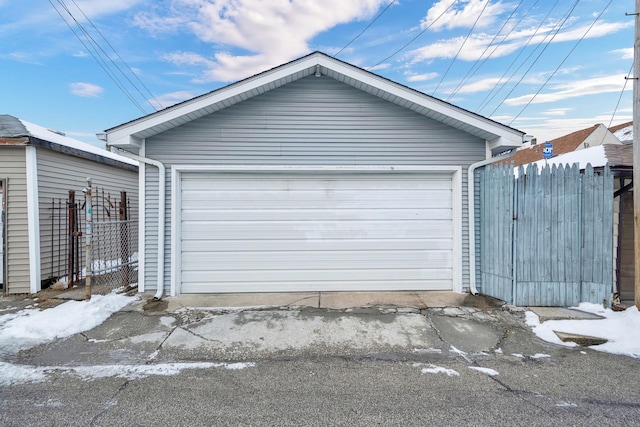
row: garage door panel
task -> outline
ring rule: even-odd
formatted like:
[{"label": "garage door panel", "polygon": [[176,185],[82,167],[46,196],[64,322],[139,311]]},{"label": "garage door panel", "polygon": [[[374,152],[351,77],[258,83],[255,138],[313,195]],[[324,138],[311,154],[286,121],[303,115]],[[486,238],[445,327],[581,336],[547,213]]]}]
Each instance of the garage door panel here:
[{"label": "garage door panel", "polygon": [[[240,193],[234,193],[221,195],[215,192],[201,193],[192,199],[181,201],[187,209],[250,209],[255,206],[267,204],[273,208],[282,209],[321,209],[325,210],[342,209],[360,209],[364,208],[377,209],[384,207],[391,207],[397,209],[412,209],[429,207],[451,209],[451,192],[413,192],[409,191],[403,194],[389,194],[373,192],[367,196],[361,193],[330,195],[305,191],[294,195],[283,195],[278,192],[259,194],[254,193],[245,197]],[[278,201],[277,205],[272,205],[274,199]]]},{"label": "garage door panel", "polygon": [[[221,282],[201,281],[199,282],[190,282],[186,285],[191,293],[214,293],[237,292],[290,292],[292,288],[301,291],[316,291],[318,288],[318,282],[300,281],[297,282],[293,281],[285,282],[281,281],[269,282],[254,281],[248,282]],[[347,281],[322,281],[322,290],[327,291],[343,291],[346,289],[353,291],[387,291],[395,289],[410,290],[425,290],[424,281],[396,280],[392,282],[382,280],[378,281],[374,280],[358,281],[351,280]],[[429,290],[451,290],[451,282],[449,278],[444,280],[429,280]]]},{"label": "garage door panel", "polygon": [[265,237],[269,236],[282,239],[295,238],[304,239],[308,237],[321,238],[338,238],[345,233],[359,238],[444,237],[450,235],[452,229],[450,221],[441,221],[302,221],[228,221],[198,222],[183,222],[182,231],[194,235],[216,236],[223,238],[230,235],[240,239],[247,238]]},{"label": "garage door panel", "polygon": [[427,239],[365,239],[358,240],[342,239],[326,239],[318,240],[314,239],[294,240],[273,239],[255,240],[212,240],[205,235],[199,240],[183,241],[182,253],[185,257],[202,252],[209,252],[217,248],[221,251],[261,251],[265,252],[274,251],[324,251],[328,250],[345,251],[352,250],[359,251],[382,250],[451,250],[453,246],[451,239],[446,238],[440,239],[433,238]]},{"label": "garage door panel", "polygon": [[451,174],[307,175],[284,176],[280,174],[217,174],[183,173],[181,181],[180,220],[180,275],[182,292],[252,292],[306,290],[406,290],[452,289],[454,260],[453,195]]},{"label": "garage door panel", "polygon": [[182,222],[201,221],[253,221],[257,218],[261,221],[312,221],[325,220],[329,217],[339,221],[356,220],[387,220],[391,217],[395,220],[414,220],[418,221],[435,220],[451,220],[451,209],[430,207],[428,211],[424,209],[369,209],[365,210],[359,209],[334,209],[329,212],[325,209],[221,209],[212,211],[210,205],[208,209],[192,209],[182,212]]},{"label": "garage door panel", "polygon": [[[329,178],[323,179],[316,176],[308,177],[303,175],[287,178],[279,178],[275,175],[270,175],[268,180],[264,180],[265,174],[247,174],[243,173],[221,178],[218,173],[216,177],[210,174],[183,174],[182,183],[182,190],[187,194],[196,194],[202,191],[235,191],[240,192],[271,191],[275,188],[286,189],[292,192],[310,190],[317,190],[324,191],[328,188],[341,191],[345,190],[366,191],[385,191],[389,190],[393,191],[404,188],[425,188],[423,174],[417,175],[403,175],[401,180],[389,179],[388,175],[382,178],[378,175],[371,175],[363,174],[355,176],[351,174],[334,174]],[[428,186],[429,190],[451,190],[451,177],[449,173],[440,174],[430,173]]]},{"label": "garage door panel", "polygon": [[379,280],[392,281],[401,276],[404,280],[423,280],[438,279],[447,280],[451,279],[451,269],[437,269],[340,269],[332,270],[324,269],[248,270],[239,271],[235,270],[221,271],[188,271],[183,274],[183,283],[201,280],[207,282],[245,282],[260,281],[273,282],[304,281],[308,282],[343,281],[355,280],[360,281]]},{"label": "garage door panel", "polygon": [[313,269],[320,265],[328,269],[347,269],[352,268],[359,269],[410,268],[419,269],[424,267],[425,263],[434,263],[440,267],[451,268],[451,254],[441,251],[363,251],[359,252],[347,251],[281,251],[261,252],[255,251],[253,252],[217,252],[207,253],[197,252],[184,257],[183,268],[192,271],[249,269],[270,270],[277,270],[290,268],[294,265],[296,269]]}]

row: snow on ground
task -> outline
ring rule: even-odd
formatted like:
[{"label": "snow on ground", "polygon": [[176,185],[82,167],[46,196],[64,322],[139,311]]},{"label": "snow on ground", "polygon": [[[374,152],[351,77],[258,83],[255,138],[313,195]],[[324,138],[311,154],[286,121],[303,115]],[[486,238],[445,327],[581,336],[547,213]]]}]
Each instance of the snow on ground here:
[{"label": "snow on ground", "polygon": [[600,315],[603,319],[575,320],[550,320],[540,323],[538,316],[529,310],[526,314],[526,321],[536,335],[546,341],[557,344],[572,347],[578,345],[570,342],[562,342],[553,331],[598,337],[609,339],[607,343],[590,347],[594,350],[640,358],[640,334],[636,331],[640,330],[640,314],[635,306],[629,307],[625,311],[615,312],[610,309],[605,309],[602,305],[587,303],[582,303],[576,308],[582,311]]},{"label": "snow on ground", "polygon": [[95,295],[88,301],[69,301],[50,309],[42,310],[32,307],[13,313],[0,315],[0,385],[10,385],[28,382],[44,382],[52,372],[62,372],[88,380],[109,377],[121,377],[129,379],[135,379],[153,375],[175,375],[186,369],[196,369],[221,368],[236,370],[252,367],[254,363],[170,363],[150,365],[115,365],[68,367],[40,367],[14,364],[2,362],[1,358],[10,354],[58,339],[63,338],[92,329],[102,323],[110,316],[137,299],[118,294],[110,294],[105,296]]},{"label": "snow on ground", "polygon": [[93,295],[89,301],[70,301],[46,310],[32,309],[27,309],[14,313],[0,316],[0,356],[13,353],[61,338],[69,336],[92,329],[102,323],[115,312],[132,302],[136,298],[117,294],[103,295]]},{"label": "snow on ground", "polygon": [[152,375],[161,376],[179,375],[185,369],[201,369],[222,368],[230,370],[238,370],[253,367],[254,363],[215,363],[211,362],[177,363],[169,363],[150,365],[110,365],[66,367],[41,367],[13,364],[0,362],[0,385],[5,386],[26,383],[46,382],[49,374],[56,372],[74,376],[87,381],[92,381],[97,379],[115,377],[133,380],[147,377]]}]

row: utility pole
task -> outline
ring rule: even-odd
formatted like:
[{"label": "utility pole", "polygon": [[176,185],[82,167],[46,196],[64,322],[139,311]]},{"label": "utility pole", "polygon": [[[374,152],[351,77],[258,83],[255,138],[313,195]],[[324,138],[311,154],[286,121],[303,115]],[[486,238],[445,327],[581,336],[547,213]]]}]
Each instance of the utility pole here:
[{"label": "utility pole", "polygon": [[[634,44],[633,107],[633,183],[634,187],[633,192],[634,218],[634,246],[635,270],[634,274],[635,288],[635,305],[640,311],[640,98],[640,89],[638,85],[638,78],[640,74],[640,21],[638,13],[640,13],[640,0],[636,0],[634,14],[635,23]],[[635,187],[638,183],[638,188]]]}]

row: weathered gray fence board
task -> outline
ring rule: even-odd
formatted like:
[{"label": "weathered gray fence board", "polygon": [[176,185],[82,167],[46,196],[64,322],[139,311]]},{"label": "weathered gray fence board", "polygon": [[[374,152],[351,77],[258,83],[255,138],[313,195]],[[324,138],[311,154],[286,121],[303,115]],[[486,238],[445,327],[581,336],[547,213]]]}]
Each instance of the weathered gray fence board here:
[{"label": "weathered gray fence board", "polygon": [[486,168],[479,172],[480,206],[480,272],[482,293],[519,305],[558,306],[571,306],[583,301],[598,303],[609,301],[613,283],[613,179],[607,166],[603,171],[595,172],[589,165],[582,174],[577,165],[544,167],[540,171],[535,164],[524,169],[520,166],[516,180],[512,168],[508,165]]}]

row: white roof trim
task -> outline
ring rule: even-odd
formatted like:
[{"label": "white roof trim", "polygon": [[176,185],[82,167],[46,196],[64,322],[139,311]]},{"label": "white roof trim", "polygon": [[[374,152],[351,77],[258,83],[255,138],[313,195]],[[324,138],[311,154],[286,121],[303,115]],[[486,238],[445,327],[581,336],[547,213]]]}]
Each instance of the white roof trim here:
[{"label": "white roof trim", "polygon": [[437,121],[439,116],[445,116],[449,125],[468,132],[479,134],[488,142],[491,149],[497,149],[501,147],[516,147],[521,145],[524,133],[453,105],[413,90],[357,67],[332,58],[322,53],[316,52],[300,59],[214,91],[130,122],[115,127],[106,131],[108,145],[136,147],[140,139],[149,137],[201,117],[212,112],[212,106],[228,100],[234,103],[241,101],[242,94],[263,88],[267,91],[295,80],[315,73],[318,64],[324,74],[339,74],[335,77],[345,76],[345,80],[351,79],[413,104],[418,110],[423,106]]}]

